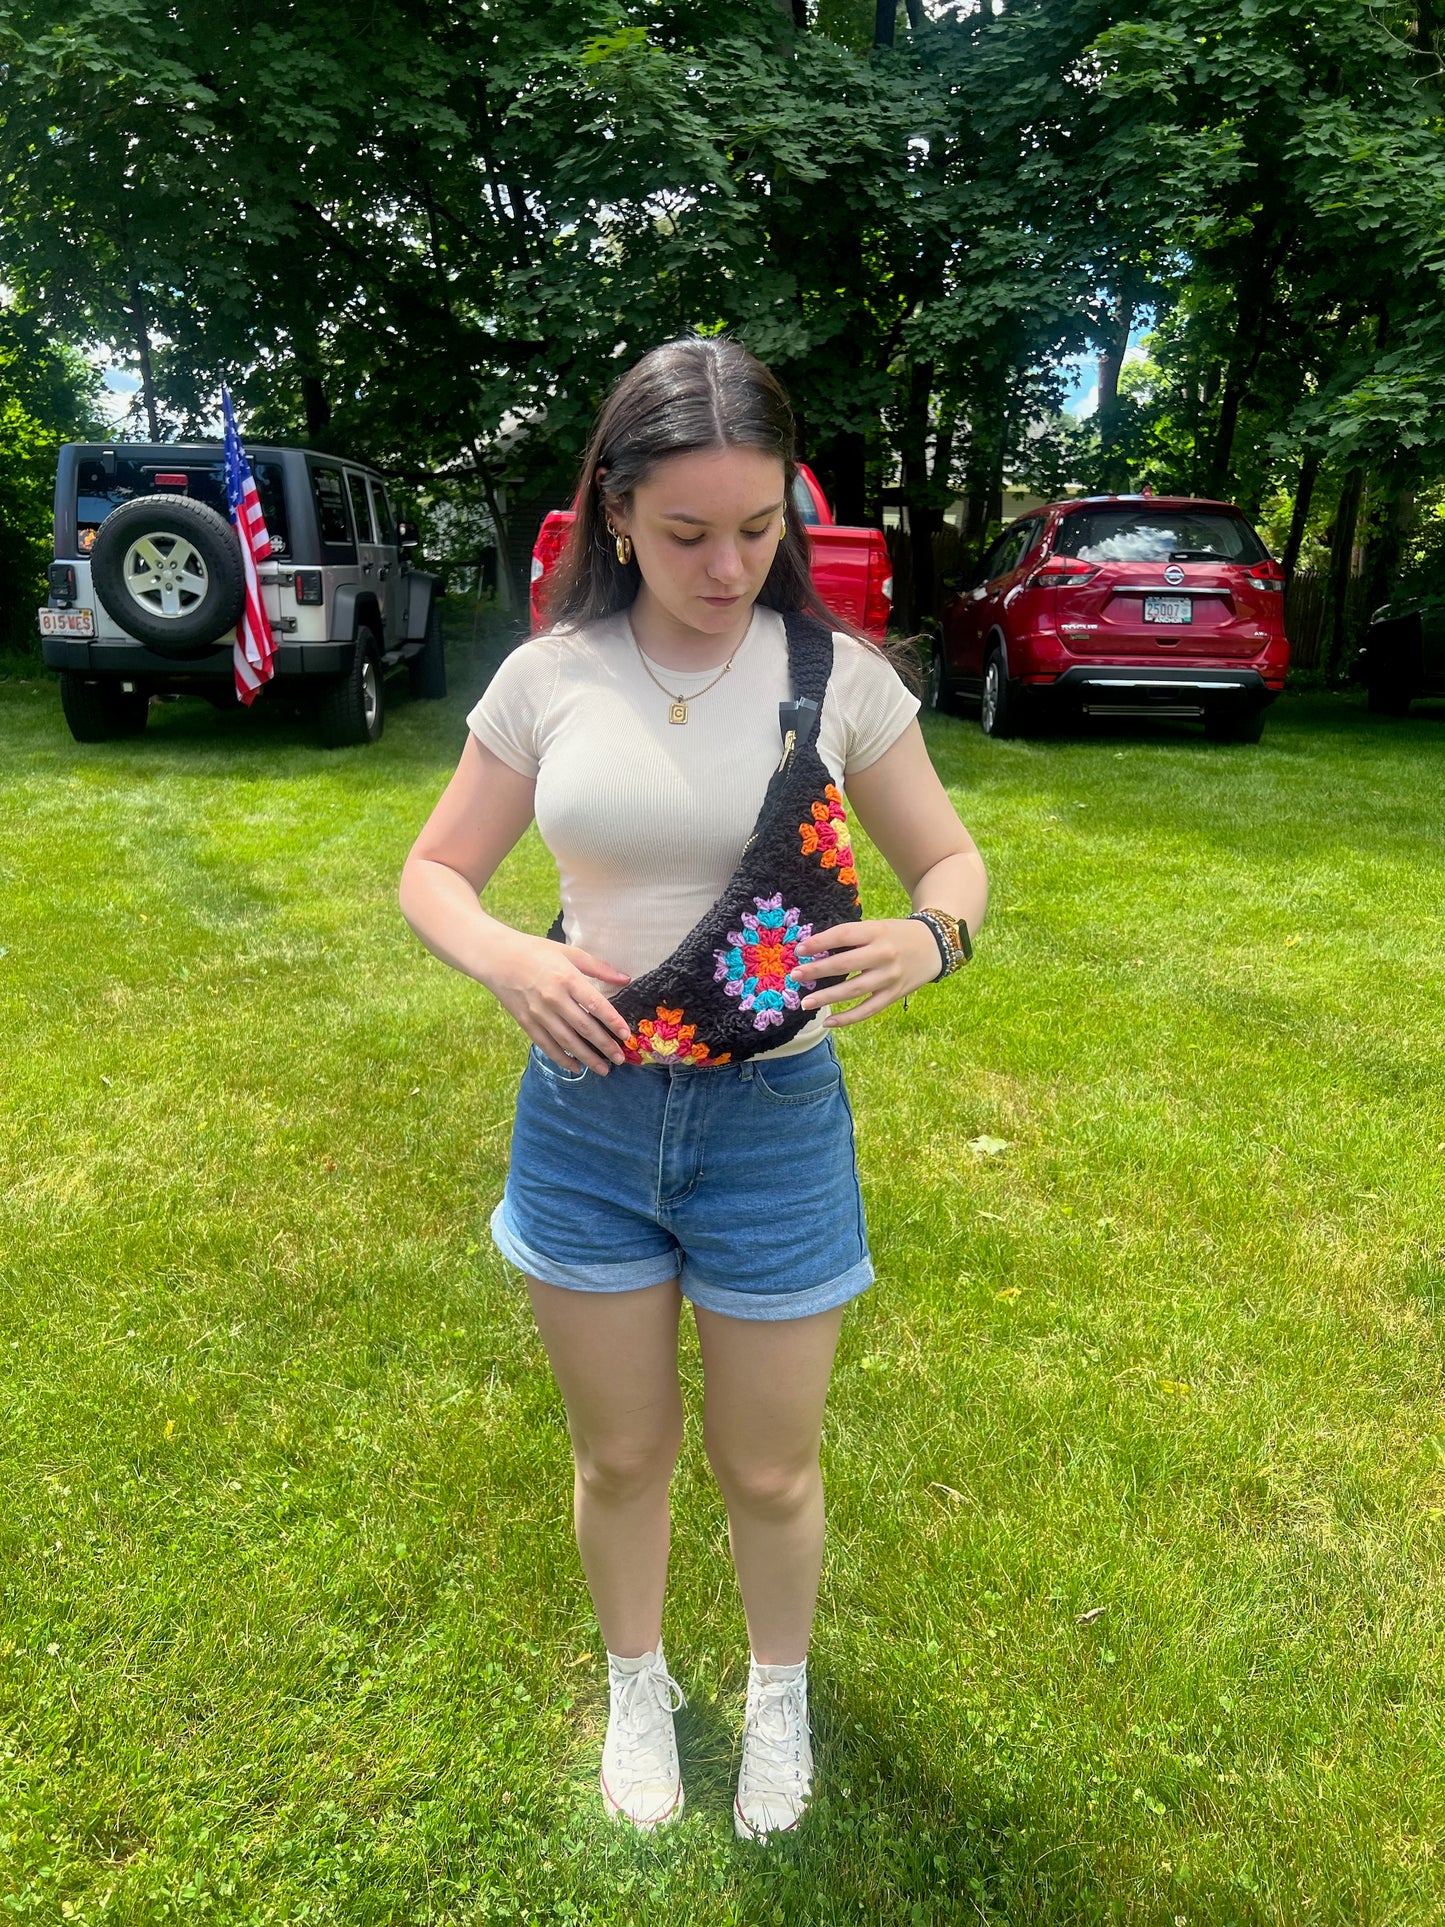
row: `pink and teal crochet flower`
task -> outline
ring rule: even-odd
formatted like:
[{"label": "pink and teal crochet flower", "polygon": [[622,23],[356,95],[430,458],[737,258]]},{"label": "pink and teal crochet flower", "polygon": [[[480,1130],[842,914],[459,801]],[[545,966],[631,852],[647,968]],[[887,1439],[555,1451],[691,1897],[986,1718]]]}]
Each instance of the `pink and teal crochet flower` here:
[{"label": "pink and teal crochet flower", "polygon": [[759,1030],[783,1023],[783,1011],[798,1009],[803,988],[790,974],[797,957],[797,945],[811,935],[812,924],[800,924],[798,908],[783,909],[780,893],[770,898],[754,898],[758,914],[744,913],[741,931],[727,933],[731,949],[714,951],[716,962],[715,981],[722,982],[726,995],[739,997],[740,1009],[752,1013],[754,1027]]}]

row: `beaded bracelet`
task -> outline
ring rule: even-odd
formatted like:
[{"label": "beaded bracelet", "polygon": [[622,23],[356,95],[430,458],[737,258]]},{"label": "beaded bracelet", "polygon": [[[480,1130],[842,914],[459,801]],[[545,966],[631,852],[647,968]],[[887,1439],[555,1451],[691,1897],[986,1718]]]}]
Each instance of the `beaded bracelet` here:
[{"label": "beaded bracelet", "polygon": [[951,974],[972,958],[972,947],[965,924],[950,913],[936,908],[928,907],[912,913],[912,919],[925,922],[933,932],[940,951],[941,965],[939,975],[933,982]]},{"label": "beaded bracelet", "polygon": [[[940,953],[941,966],[937,976],[929,981],[936,982],[953,973],[972,957],[972,947],[965,922],[942,910],[927,908],[910,913],[909,919],[923,922],[932,932]],[[908,992],[902,1000],[903,1009],[908,1009]]]}]

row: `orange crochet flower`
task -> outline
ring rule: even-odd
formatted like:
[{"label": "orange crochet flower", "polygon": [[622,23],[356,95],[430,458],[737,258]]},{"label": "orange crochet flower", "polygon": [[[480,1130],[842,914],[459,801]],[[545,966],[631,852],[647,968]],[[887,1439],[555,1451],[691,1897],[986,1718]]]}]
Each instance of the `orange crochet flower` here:
[{"label": "orange crochet flower", "polygon": [[656,1017],[643,1019],[623,1044],[624,1059],[631,1064],[660,1063],[722,1064],[730,1061],[730,1053],[725,1052],[713,1057],[706,1043],[696,1040],[696,1026],[682,1023],[683,1009],[668,1009],[660,1005],[656,1009]]},{"label": "orange crochet flower", "polygon": [[803,855],[820,852],[821,867],[837,870],[838,881],[845,885],[857,885],[857,874],[853,854],[848,839],[847,817],[842,797],[836,786],[830,783],[825,788],[825,801],[814,801],[811,806],[813,822],[799,824]]}]

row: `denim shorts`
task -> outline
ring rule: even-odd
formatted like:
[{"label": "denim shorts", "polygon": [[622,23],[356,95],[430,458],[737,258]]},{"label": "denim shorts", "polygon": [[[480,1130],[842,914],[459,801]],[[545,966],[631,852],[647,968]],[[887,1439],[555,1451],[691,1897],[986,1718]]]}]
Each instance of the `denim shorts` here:
[{"label": "denim shorts", "polygon": [[781,1320],[827,1311],[863,1292],[873,1281],[856,1161],[852,1114],[834,1041],[827,1036],[803,1052],[715,1066],[615,1066],[606,1074],[564,1071],[533,1044],[520,1082],[505,1191],[491,1218],[492,1239],[509,1262],[544,1282],[584,1291],[616,1293],[678,1278],[682,1295],[707,1310],[744,1319]]}]

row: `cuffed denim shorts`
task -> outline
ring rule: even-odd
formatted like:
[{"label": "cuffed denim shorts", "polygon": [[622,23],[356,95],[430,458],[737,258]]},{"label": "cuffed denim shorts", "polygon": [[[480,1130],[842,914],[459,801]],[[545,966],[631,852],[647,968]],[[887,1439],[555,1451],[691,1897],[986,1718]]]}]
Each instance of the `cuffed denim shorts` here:
[{"label": "cuffed denim shorts", "polygon": [[852,1114],[834,1041],[827,1037],[803,1052],[715,1066],[615,1066],[606,1074],[564,1071],[533,1044],[520,1082],[505,1191],[490,1220],[494,1242],[511,1264],[545,1282],[581,1291],[618,1292],[676,1279],[684,1297],[708,1310],[744,1319],[781,1320],[827,1311],[863,1292],[873,1281],[856,1161]]}]

